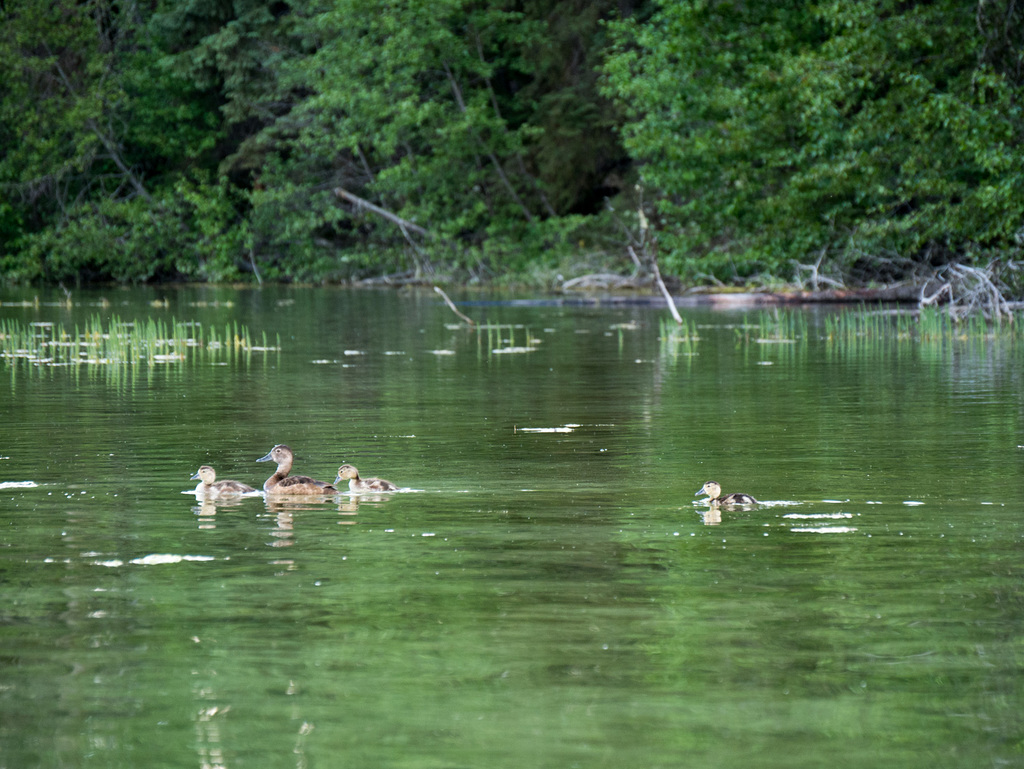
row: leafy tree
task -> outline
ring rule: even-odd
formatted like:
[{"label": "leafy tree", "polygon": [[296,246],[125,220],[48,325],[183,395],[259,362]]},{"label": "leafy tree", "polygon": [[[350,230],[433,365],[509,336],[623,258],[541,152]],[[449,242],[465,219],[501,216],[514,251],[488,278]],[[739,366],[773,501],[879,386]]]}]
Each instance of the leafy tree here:
[{"label": "leafy tree", "polygon": [[488,9],[474,11],[462,0],[394,4],[363,0],[339,0],[325,8],[312,10],[300,26],[313,53],[283,62],[276,88],[261,103],[291,103],[291,108],[244,142],[228,162],[231,169],[252,168],[259,174],[252,196],[254,231],[266,249],[294,255],[286,270],[316,263],[315,250],[346,248],[379,232],[385,244],[401,237],[392,224],[343,209],[332,191],[338,187],[368,198],[405,219],[425,226],[447,241],[471,243],[486,235],[489,226],[534,223],[544,210],[543,191],[521,161],[529,126],[512,127],[505,121],[491,80],[500,64],[502,43],[529,33],[528,24],[516,15]]},{"label": "leafy tree", "polygon": [[[439,256],[498,270],[519,269],[560,242],[603,202],[605,177],[629,163],[613,131],[617,115],[611,101],[597,94],[595,65],[603,51],[602,21],[632,4],[608,0],[387,2],[380,0],[160,0],[149,7],[98,0],[11,0],[1,8],[0,55],[12,77],[0,87],[1,132],[0,183],[6,194],[0,208],[1,268],[6,278],[146,280],[173,277],[229,279],[253,270],[270,279],[315,279],[397,268],[411,256],[420,268]],[[410,247],[409,233],[333,195],[339,187],[435,234],[435,240]]]},{"label": "leafy tree", "polygon": [[[342,204],[333,193],[339,187],[437,235],[432,247],[471,261],[489,254],[492,266],[520,268],[579,223],[567,214],[593,212],[595,181],[626,158],[612,132],[612,107],[595,92],[595,35],[611,3],[524,4],[418,0],[398,5],[377,0],[338,0],[322,6],[295,7],[294,33],[303,48],[280,60],[275,86],[254,109],[261,114],[281,113],[242,143],[225,165],[233,174],[246,168],[254,174],[252,225],[257,249],[269,261],[268,269],[291,273],[306,268],[325,271],[339,251],[346,254],[376,243],[375,260],[401,247],[421,268],[428,263],[418,245],[407,249],[408,233],[358,207]],[[571,18],[572,25],[548,24]]]},{"label": "leafy tree", "polygon": [[671,264],[680,271],[750,274],[759,270],[785,274],[791,261],[827,254],[843,268],[876,268],[884,257],[899,255],[921,260],[969,257],[982,248],[997,253],[1014,245],[1024,213],[1024,169],[1019,148],[1023,134],[1018,71],[1006,64],[1005,47],[979,35],[975,9],[949,0],[928,3],[856,0],[808,6],[804,3],[664,2],[650,25],[620,24],[616,49],[607,66],[609,88],[629,114],[624,130],[626,145],[642,167],[643,183],[659,193],[661,241],[671,252]]},{"label": "leafy tree", "polygon": [[15,223],[2,228],[3,272],[9,278],[53,281],[104,278],[133,281],[195,273],[199,265],[182,255],[192,253],[192,238],[186,223],[174,216],[180,208],[170,170],[187,166],[210,143],[208,115],[186,86],[162,73],[144,45],[145,29],[135,6],[102,2],[46,2],[20,0],[6,5],[0,40],[0,60],[10,76],[3,82],[0,106],[6,139],[0,161],[0,180],[7,202],[0,210],[1,221]]},{"label": "leafy tree", "polygon": [[19,2],[5,6],[4,23],[0,28],[0,64],[8,75],[0,86],[0,122],[4,127],[4,152],[0,162],[0,180],[15,218],[30,231],[40,229],[44,222],[55,218],[59,227],[67,222],[85,198],[95,193],[116,196],[149,195],[141,179],[131,168],[119,139],[118,128],[106,106],[122,100],[116,79],[109,77],[112,58],[109,49],[115,42],[102,9],[73,3]]}]

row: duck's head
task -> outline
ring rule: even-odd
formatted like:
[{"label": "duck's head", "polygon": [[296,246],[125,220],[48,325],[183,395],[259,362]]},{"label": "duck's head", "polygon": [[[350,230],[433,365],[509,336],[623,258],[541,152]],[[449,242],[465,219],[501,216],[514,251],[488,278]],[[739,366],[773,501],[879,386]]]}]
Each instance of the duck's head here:
[{"label": "duck's head", "polygon": [[358,474],[357,468],[351,465],[347,464],[339,467],[338,473],[334,483],[338,483],[344,480],[351,480],[359,477]]},{"label": "duck's head", "polygon": [[207,465],[203,465],[198,470],[191,478],[191,480],[200,480],[205,484],[212,484],[215,480],[216,476],[213,468]]},{"label": "duck's head", "polygon": [[291,462],[293,458],[293,452],[287,445],[279,444],[273,447],[270,452],[263,457],[256,460],[258,462],[273,461],[279,464],[286,462]]},{"label": "duck's head", "polygon": [[702,487],[694,496],[698,496],[705,493],[711,500],[717,499],[721,494],[721,488],[720,484],[714,481],[705,482]]}]

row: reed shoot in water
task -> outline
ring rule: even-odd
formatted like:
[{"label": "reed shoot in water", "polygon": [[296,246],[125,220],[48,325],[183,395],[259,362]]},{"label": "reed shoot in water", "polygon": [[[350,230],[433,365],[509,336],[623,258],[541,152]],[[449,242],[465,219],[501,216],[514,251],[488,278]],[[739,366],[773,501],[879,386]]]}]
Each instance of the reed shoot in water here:
[{"label": "reed shoot in water", "polygon": [[55,366],[149,364],[174,364],[196,359],[193,350],[202,350],[207,360],[233,359],[243,353],[280,351],[280,337],[276,346],[268,346],[265,331],[262,336],[263,345],[253,347],[249,330],[233,321],[227,323],[221,335],[215,326],[205,327],[195,322],[166,321],[152,318],[139,321],[125,321],[116,316],[105,319],[93,315],[82,327],[76,324],[70,329],[59,323],[43,322],[26,323],[10,319],[0,319],[0,355],[9,366],[21,361],[40,366]]},{"label": "reed shoot in water", "polygon": [[680,323],[672,322],[662,317],[659,321],[659,339],[661,343],[662,355],[674,360],[681,354],[685,356],[693,355],[700,339],[696,323],[683,318]]},{"label": "reed shoot in water", "polygon": [[917,311],[880,309],[870,310],[863,308],[857,312],[849,311],[825,317],[825,336],[827,341],[837,343],[851,343],[876,340],[913,341],[921,343],[936,343],[990,340],[999,341],[1011,341],[1024,338],[1024,317],[1015,317],[1009,322],[1003,317],[1000,322],[993,322],[978,314],[963,317],[952,315],[940,307],[926,306]]}]

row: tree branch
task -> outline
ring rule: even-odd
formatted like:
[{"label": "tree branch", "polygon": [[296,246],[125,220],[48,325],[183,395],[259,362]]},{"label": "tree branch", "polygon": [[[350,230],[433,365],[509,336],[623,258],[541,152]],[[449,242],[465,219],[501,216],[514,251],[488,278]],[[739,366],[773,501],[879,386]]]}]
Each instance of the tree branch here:
[{"label": "tree branch", "polygon": [[365,199],[355,195],[339,187],[333,190],[335,195],[359,207],[364,208],[386,219],[399,226],[405,234],[410,231],[425,237],[431,237],[431,233],[418,225],[378,206]]},{"label": "tree branch", "polygon": [[458,317],[471,326],[475,326],[474,321],[457,309],[457,308],[453,302],[441,288],[435,285],[433,290],[440,295],[447,305]]},{"label": "tree branch", "polygon": [[[512,185],[499,160],[493,151],[489,150],[476,132],[471,130],[474,139],[484,150],[506,190],[519,207],[527,221],[532,223],[534,218],[532,214]],[[467,114],[467,109],[454,74],[446,61],[443,65],[455,97],[457,105],[463,114]]]},{"label": "tree branch", "polygon": [[[152,198],[145,187],[123,160],[120,150],[115,141],[102,130],[94,118],[90,117],[85,122],[86,127],[90,129],[100,141],[108,153],[110,158],[129,181],[136,191],[140,195],[148,202],[152,203]],[[77,100],[79,96],[70,78],[60,63],[59,57],[55,56],[47,45],[47,52],[53,57],[56,69],[69,94]]]}]

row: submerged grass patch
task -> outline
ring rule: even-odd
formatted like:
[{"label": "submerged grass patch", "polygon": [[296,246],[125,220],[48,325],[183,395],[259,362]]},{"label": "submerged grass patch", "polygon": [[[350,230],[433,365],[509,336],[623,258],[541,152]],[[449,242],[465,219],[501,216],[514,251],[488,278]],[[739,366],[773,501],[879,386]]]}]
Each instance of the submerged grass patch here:
[{"label": "submerged grass patch", "polygon": [[93,315],[84,325],[66,326],[60,323],[40,322],[25,323],[8,319],[0,320],[0,355],[9,367],[22,362],[37,366],[51,366],[174,364],[198,359],[225,362],[248,356],[255,352],[274,352],[280,350],[280,339],[269,345],[265,331],[257,341],[244,326],[230,321],[222,327],[206,326],[194,321],[167,321],[152,318],[140,321],[125,321],[115,315],[105,319]]}]

